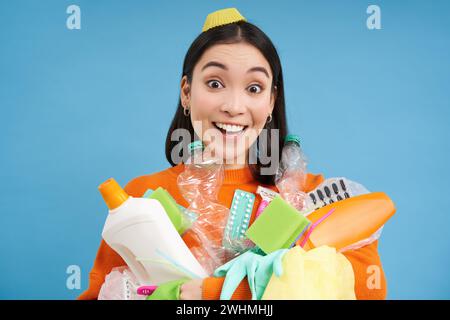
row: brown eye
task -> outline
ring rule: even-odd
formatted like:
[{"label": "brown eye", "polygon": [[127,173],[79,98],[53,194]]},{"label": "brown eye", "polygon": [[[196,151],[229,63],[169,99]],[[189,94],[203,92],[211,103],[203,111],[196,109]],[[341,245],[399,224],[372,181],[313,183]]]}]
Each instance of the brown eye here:
[{"label": "brown eye", "polygon": [[212,88],[215,89],[219,89],[217,88],[223,87],[221,83],[219,81],[215,80],[211,80],[207,82],[207,85]]},{"label": "brown eye", "polygon": [[249,87],[249,91],[252,93],[260,93],[262,90],[261,86],[257,85],[253,85]]}]

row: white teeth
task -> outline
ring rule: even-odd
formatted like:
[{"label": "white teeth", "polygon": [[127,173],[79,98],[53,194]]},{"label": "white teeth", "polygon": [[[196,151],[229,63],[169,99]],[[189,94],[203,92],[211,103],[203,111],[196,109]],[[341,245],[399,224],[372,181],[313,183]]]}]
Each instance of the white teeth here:
[{"label": "white teeth", "polygon": [[244,128],[244,126],[234,125],[230,125],[222,123],[217,123],[216,121],[216,126],[228,132],[233,132],[233,133],[242,131]]}]

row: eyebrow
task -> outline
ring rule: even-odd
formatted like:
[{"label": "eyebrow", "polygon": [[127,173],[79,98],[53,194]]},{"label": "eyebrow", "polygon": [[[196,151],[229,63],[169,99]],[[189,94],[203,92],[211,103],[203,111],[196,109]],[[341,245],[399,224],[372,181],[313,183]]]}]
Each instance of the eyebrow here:
[{"label": "eyebrow", "polygon": [[265,74],[267,78],[269,78],[269,74],[267,70],[263,67],[254,67],[250,68],[247,72],[247,73],[254,72],[261,72]]},{"label": "eyebrow", "polygon": [[[201,70],[202,71],[209,67],[217,67],[222,69],[226,71],[228,71],[228,69],[224,64],[214,61],[210,61],[203,66]],[[256,72],[261,72],[265,74],[267,78],[269,78],[269,74],[265,67],[256,66],[258,67],[253,67],[248,70],[247,73]]]}]

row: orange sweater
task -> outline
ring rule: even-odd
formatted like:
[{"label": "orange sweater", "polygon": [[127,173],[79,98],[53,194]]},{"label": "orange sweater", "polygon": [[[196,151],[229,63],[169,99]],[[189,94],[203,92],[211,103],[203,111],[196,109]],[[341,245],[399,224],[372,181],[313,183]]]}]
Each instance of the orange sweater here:
[{"label": "orange sweater", "polygon": [[[355,276],[355,291],[357,299],[386,299],[386,282],[377,250],[377,241],[369,245],[359,249],[346,252],[344,254],[352,264]],[[134,197],[140,197],[149,189],[155,189],[160,186],[166,189],[174,198],[180,204],[187,207],[189,205],[178,190],[177,181],[178,174],[184,170],[184,165],[180,164],[160,172],[135,178],[126,185],[125,190],[128,194]],[[89,278],[89,288],[77,299],[97,299],[101,287],[107,274],[115,267],[125,265],[121,257],[102,240],[92,269]],[[254,180],[249,168],[241,169],[225,170],[224,182],[219,193],[219,202],[229,208],[236,188],[255,193],[259,183]],[[209,277],[203,280],[202,298],[208,300],[219,299],[224,278]],[[232,299],[246,300],[252,298],[247,281],[244,279],[234,293]],[[324,180],[324,176],[308,174],[306,188],[307,192],[312,190]],[[380,279],[378,289],[369,289],[374,269],[379,270]],[[254,221],[254,215],[261,199],[257,196],[249,224]],[[190,241],[185,237],[184,242],[190,247]],[[276,186],[264,186],[276,191]],[[380,268],[373,268],[374,264]]]}]

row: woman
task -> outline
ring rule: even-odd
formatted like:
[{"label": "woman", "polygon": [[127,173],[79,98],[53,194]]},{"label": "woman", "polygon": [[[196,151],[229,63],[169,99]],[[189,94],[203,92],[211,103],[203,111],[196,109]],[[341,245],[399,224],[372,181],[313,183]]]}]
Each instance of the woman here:
[{"label": "woman", "polygon": [[[135,178],[124,189],[133,197],[140,197],[149,189],[155,189],[160,186],[168,190],[179,204],[189,206],[177,187],[177,177],[185,168],[176,156],[185,157],[178,141],[174,137],[177,129],[183,129],[191,134],[191,139],[200,138],[217,157],[223,160],[225,168],[225,178],[218,197],[221,204],[230,207],[235,188],[255,193],[258,185],[262,185],[276,191],[273,171],[263,171],[280,160],[282,141],[287,132],[282,71],[280,60],[276,50],[270,39],[257,27],[247,21],[234,9],[224,9],[209,15],[202,33],[194,40],[185,57],[180,88],[180,98],[177,109],[166,138],[166,157],[172,167],[160,172]],[[386,295],[386,284],[375,242],[357,250],[348,251],[344,254],[351,263],[355,276],[355,291],[357,299],[384,299]],[[90,277],[89,287],[78,299],[96,299],[105,277],[113,267],[125,265],[124,261],[102,240]],[[180,299],[219,299],[224,278],[209,277],[201,280],[192,280],[180,285]],[[244,279],[234,293],[232,299],[250,299],[251,295],[248,285]],[[311,191],[325,179],[322,175],[307,174],[305,191]],[[274,129],[280,134],[276,136],[259,134],[265,129]],[[255,212],[260,200],[257,197],[250,222],[253,222]],[[377,271],[378,280],[373,283],[371,278],[373,270]],[[193,242],[187,237],[183,237],[186,243],[190,248]],[[271,155],[270,161],[262,161],[264,154]],[[261,144],[266,150],[262,153]]]}]

